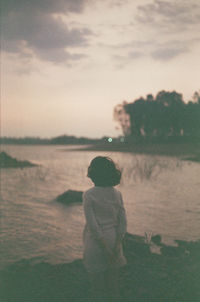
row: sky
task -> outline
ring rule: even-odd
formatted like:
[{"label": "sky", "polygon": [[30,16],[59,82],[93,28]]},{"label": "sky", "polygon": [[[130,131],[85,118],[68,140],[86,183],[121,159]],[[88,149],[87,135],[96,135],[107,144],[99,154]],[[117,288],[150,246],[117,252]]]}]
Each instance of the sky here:
[{"label": "sky", "polygon": [[151,93],[155,95],[162,90],[171,91],[175,90],[182,94],[185,102],[189,101],[194,93],[200,89],[200,0],[193,0],[85,0],[1,0],[1,136],[21,137],[28,136],[52,137],[63,135],[85,136],[89,137],[116,136],[122,134],[117,124],[113,119],[113,110],[116,105],[121,103],[125,100],[131,102],[140,97]]}]

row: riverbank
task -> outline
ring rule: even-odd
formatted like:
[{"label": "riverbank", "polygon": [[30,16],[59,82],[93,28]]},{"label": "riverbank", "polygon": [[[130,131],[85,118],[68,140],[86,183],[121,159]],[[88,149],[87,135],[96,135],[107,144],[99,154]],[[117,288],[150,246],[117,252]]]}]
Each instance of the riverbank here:
[{"label": "riverbank", "polygon": [[1,153],[0,151],[0,168],[21,168],[32,167],[36,167],[37,165],[28,161],[22,161],[12,157],[8,154],[6,152],[2,151]]},{"label": "riverbank", "polygon": [[[144,238],[136,235],[126,234],[124,242],[124,250],[128,263],[125,267],[121,268],[120,275],[120,285],[121,301],[126,302],[175,302],[179,301],[184,302],[198,302],[200,299],[200,262],[199,258],[200,250],[200,241],[194,242],[177,241],[177,247],[167,246],[161,243],[159,236],[155,236],[154,241],[161,249],[161,254],[156,254],[152,253]],[[88,276],[83,266],[81,258],[71,263],[53,265],[46,263],[42,263],[34,264],[34,259],[17,262],[7,267],[1,271],[1,276],[0,301],[9,302],[74,302],[89,302],[89,285]]]},{"label": "riverbank", "polygon": [[[128,152],[138,154],[146,154],[153,155],[170,156],[185,157],[189,156],[194,157],[192,156],[199,157],[200,160],[200,143],[142,143],[138,144],[118,143],[106,143],[102,144],[99,144],[87,146],[88,147],[75,149],[73,150],[84,151],[96,151],[103,152],[101,151],[116,152]],[[70,151],[72,150],[71,148]]]}]

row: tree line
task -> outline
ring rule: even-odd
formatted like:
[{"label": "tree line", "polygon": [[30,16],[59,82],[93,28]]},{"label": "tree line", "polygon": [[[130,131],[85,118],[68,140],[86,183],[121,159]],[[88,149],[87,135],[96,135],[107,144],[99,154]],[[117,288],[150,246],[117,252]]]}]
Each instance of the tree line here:
[{"label": "tree line", "polygon": [[200,140],[200,93],[195,92],[191,101],[185,103],[182,94],[175,91],[169,92],[164,90],[157,93],[155,97],[151,94],[149,94],[145,97],[141,97],[130,103],[125,101],[121,104],[118,104],[114,109],[114,119],[119,122],[122,129],[123,134],[127,137],[137,140],[165,139],[187,139]]},{"label": "tree line", "polygon": [[68,145],[73,144],[71,145],[81,144],[79,145],[85,144],[89,144],[98,143],[99,141],[99,139],[94,139],[83,137],[78,137],[67,135],[63,135],[51,138],[29,137],[23,137],[19,138],[13,137],[0,137],[0,144],[10,144],[29,145]]},{"label": "tree line", "polygon": [[[78,137],[70,135],[61,135],[56,137],[50,138],[30,137],[9,137],[3,136],[5,137],[0,137],[0,145],[3,144],[8,144],[27,145],[83,145],[96,144],[107,143],[110,137],[104,136],[101,138],[96,138]],[[113,141],[114,141],[118,139],[113,139]]]}]

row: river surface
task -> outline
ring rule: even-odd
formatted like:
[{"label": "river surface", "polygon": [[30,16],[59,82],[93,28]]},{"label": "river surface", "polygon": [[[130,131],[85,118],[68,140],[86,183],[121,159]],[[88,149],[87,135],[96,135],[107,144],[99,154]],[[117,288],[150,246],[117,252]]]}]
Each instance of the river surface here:
[{"label": "river surface", "polygon": [[121,183],[116,188],[122,192],[128,220],[128,232],[144,236],[145,232],[149,236],[157,234],[162,235],[162,241],[167,244],[175,245],[175,239],[187,240],[187,241],[200,239],[200,164],[186,161],[182,161],[174,157],[167,157],[143,155],[135,155],[130,153],[110,152],[102,152],[70,150],[74,146],[23,146],[5,145],[0,148],[17,159],[28,160],[40,166],[21,169],[1,169],[1,201],[0,205],[1,209],[0,251],[1,259],[1,267],[23,259],[30,259],[33,264],[41,262],[58,263],[66,263],[82,257],[82,233],[85,222],[81,203],[68,206],[57,203],[54,199],[68,189],[84,191],[94,185],[86,176],[88,165],[93,158],[98,155],[110,156],[122,170],[123,175]]}]

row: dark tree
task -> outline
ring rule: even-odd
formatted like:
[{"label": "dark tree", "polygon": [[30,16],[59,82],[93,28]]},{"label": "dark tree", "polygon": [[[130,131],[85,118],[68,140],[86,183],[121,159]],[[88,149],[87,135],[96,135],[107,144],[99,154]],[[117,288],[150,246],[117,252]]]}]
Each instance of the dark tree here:
[{"label": "dark tree", "polygon": [[162,90],[154,98],[152,94],[148,94],[145,98],[141,97],[130,103],[125,102],[115,107],[115,118],[120,124],[123,129],[122,120],[116,109],[117,107],[123,109],[129,115],[129,133],[126,129],[125,135],[129,134],[133,139],[150,139],[154,137],[161,139],[176,138],[184,138],[188,137],[195,138],[200,138],[200,94],[196,91],[193,96],[193,101],[186,103],[183,100],[183,95],[174,91],[170,92]]}]

